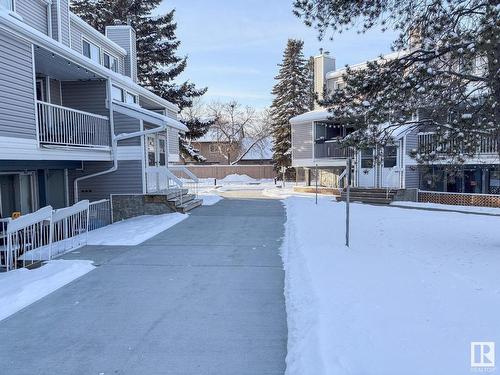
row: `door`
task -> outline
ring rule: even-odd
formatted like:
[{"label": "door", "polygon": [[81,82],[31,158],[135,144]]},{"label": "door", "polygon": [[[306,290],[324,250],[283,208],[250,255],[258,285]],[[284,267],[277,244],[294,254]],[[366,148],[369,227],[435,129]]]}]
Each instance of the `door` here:
[{"label": "door", "polygon": [[375,179],[376,175],[375,170],[375,148],[367,148],[360,151],[360,167],[358,173],[358,186],[361,187],[372,188],[376,186]]},{"label": "door", "polygon": [[167,148],[165,135],[148,135],[146,138],[146,174],[147,192],[158,192],[167,189],[168,185],[166,177],[167,156],[166,154]]},{"label": "door", "polygon": [[380,184],[382,187],[395,188],[400,188],[400,169],[398,159],[398,146],[391,146],[385,146],[383,149],[381,171],[381,179]]}]

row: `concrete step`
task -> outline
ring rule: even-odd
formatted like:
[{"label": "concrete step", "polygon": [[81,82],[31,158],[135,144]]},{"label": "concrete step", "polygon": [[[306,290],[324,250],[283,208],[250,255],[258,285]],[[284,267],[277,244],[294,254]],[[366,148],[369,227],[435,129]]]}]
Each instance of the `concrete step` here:
[{"label": "concrete step", "polygon": [[188,189],[176,189],[174,190],[173,190],[167,194],[167,200],[169,201],[174,200],[178,198],[182,195],[184,195],[188,193]]},{"label": "concrete step", "polygon": [[181,205],[176,207],[176,208],[179,212],[184,213],[188,212],[202,205],[203,201],[202,199],[193,199],[188,202],[184,203]]},{"label": "concrete step", "polygon": [[[384,188],[351,188],[351,193],[354,192],[366,193],[370,192],[375,193],[382,193],[380,192],[386,193],[388,189]],[[389,189],[389,193],[390,192],[395,194],[397,191],[397,189]]]},{"label": "concrete step", "polygon": [[175,204],[176,207],[193,200],[197,197],[193,194],[185,194],[183,195],[178,197],[178,198],[171,200],[169,200],[169,202]]},{"label": "concrete step", "polygon": [[[351,195],[362,196],[384,196],[384,197],[388,195],[389,196],[393,196],[397,193],[391,191],[387,192],[388,191],[378,191],[374,192],[368,191],[351,191]],[[345,195],[347,193],[346,191],[342,191],[341,195]]]},{"label": "concrete step", "polygon": [[[365,203],[372,204],[387,205],[391,203],[393,201],[392,198],[386,199],[385,197],[381,198],[377,197],[361,197],[351,196],[350,198],[350,202],[355,203]],[[337,201],[342,201],[342,202],[346,201],[346,197],[344,196],[340,196],[342,197],[337,197]]]}]

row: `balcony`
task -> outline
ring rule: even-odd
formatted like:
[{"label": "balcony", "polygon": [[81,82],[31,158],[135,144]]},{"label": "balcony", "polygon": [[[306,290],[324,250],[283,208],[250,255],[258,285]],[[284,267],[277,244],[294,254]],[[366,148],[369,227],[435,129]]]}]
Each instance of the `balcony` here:
[{"label": "balcony", "polygon": [[39,141],[41,145],[48,145],[87,148],[107,148],[111,146],[110,137],[110,123],[108,117],[69,108],[40,101],[37,100]]},{"label": "balcony", "polygon": [[314,143],[314,156],[318,159],[323,158],[346,159],[350,157],[354,157],[354,149],[343,146],[337,141],[326,141],[323,143]]},{"label": "balcony", "polygon": [[[432,132],[425,133],[418,134],[418,144],[420,152],[428,154],[435,152],[438,155],[445,156],[449,153],[448,151],[452,149],[460,149],[462,144],[468,140],[453,140],[445,142],[438,142],[436,134]],[[476,154],[482,156],[497,156],[499,151],[498,140],[493,136],[482,136],[477,147]]]}]

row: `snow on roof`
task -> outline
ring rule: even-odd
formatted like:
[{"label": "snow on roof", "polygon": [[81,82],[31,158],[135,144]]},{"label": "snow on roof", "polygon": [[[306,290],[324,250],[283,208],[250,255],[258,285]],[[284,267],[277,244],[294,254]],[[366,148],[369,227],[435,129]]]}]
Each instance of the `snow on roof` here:
[{"label": "snow on roof", "polygon": [[[382,59],[387,60],[392,60],[400,57],[406,54],[408,51],[397,51],[395,52],[389,53],[370,60],[365,61],[354,65],[349,65],[349,69],[357,70],[364,69],[369,61],[377,61]],[[326,73],[326,79],[330,79],[337,78],[343,75],[346,71],[348,67],[345,67]]]},{"label": "snow on roof", "polygon": [[211,127],[207,132],[206,134],[199,138],[193,140],[193,142],[204,143],[208,143],[213,142],[222,141],[225,139],[224,138],[220,136],[219,131],[218,129]]},{"label": "snow on roof", "polygon": [[248,137],[243,139],[242,144],[243,149],[246,150],[250,147],[252,148],[242,157],[242,160],[267,160],[272,159],[273,151],[272,153],[273,143],[272,137],[267,137],[258,142],[251,147],[255,140],[249,137]]},{"label": "snow on roof", "polygon": [[291,120],[290,118],[290,123],[294,124],[299,123],[309,122],[316,121],[323,121],[328,119],[332,116],[331,115],[326,109],[322,109],[320,110],[316,110],[308,112],[292,118]]}]

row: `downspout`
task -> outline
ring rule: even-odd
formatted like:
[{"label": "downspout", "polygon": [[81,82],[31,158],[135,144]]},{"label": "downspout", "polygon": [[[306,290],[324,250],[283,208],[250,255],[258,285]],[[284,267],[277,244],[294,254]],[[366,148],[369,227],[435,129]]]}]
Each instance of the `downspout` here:
[{"label": "downspout", "polygon": [[131,133],[121,134],[117,136],[113,136],[112,144],[113,160],[113,166],[106,170],[89,175],[80,177],[74,180],[74,189],[75,203],[79,202],[78,193],[78,184],[80,181],[96,177],[114,172],[118,169],[118,162],[117,147],[118,141],[156,133],[162,132],[166,130],[168,126],[166,124],[162,126],[154,129],[147,130]]}]

